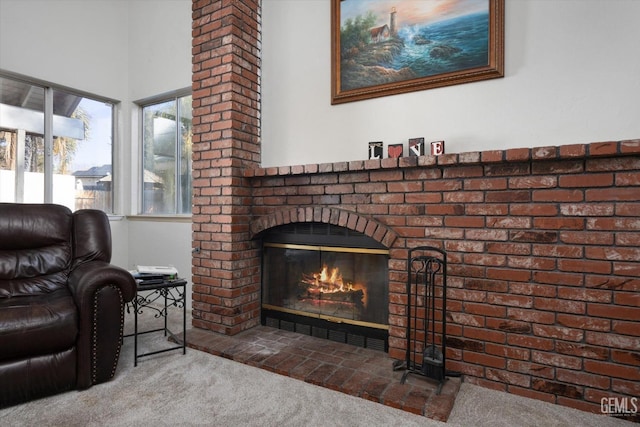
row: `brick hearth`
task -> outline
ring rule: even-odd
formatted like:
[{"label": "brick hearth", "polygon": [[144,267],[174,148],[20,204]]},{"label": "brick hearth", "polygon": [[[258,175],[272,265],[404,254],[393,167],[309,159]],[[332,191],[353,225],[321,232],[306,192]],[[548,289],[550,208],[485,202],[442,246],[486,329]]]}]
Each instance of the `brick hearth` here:
[{"label": "brick hearth", "polygon": [[393,371],[391,359],[385,353],[264,326],[259,326],[233,336],[224,335],[201,329],[192,329],[187,334],[188,345],[193,348],[320,386],[369,400],[409,412],[446,422],[453,407],[460,385],[460,378],[448,378],[439,395],[435,393],[437,383],[420,376],[409,375],[404,385],[399,382],[404,371]]},{"label": "brick hearth", "polygon": [[260,168],[260,1],[245,0],[194,0],[193,5],[193,195],[193,246],[201,249],[193,258],[193,327],[231,336],[247,336],[257,340],[260,320],[260,232],[291,222],[325,221],[364,233],[389,247],[389,360],[403,359],[406,343],[406,258],[409,248],[426,245],[440,247],[448,253],[447,368],[463,373],[467,382],[598,413],[602,398],[640,396],[640,202],[640,139],[633,140],[402,158]]}]

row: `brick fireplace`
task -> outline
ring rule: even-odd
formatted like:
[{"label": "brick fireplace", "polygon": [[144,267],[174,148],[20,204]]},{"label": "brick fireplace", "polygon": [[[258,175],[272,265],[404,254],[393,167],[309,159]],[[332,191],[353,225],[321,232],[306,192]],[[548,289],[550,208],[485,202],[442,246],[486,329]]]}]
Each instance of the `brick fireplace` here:
[{"label": "brick fireplace", "polygon": [[261,323],[261,234],[281,225],[312,222],[336,225],[365,234],[388,249],[389,329],[389,358],[403,360],[406,343],[406,257],[410,248],[425,245],[443,248],[448,256],[447,368],[464,374],[467,382],[598,413],[602,397],[640,397],[640,162],[640,140],[631,140],[414,157],[260,168],[260,2],[234,1],[193,0],[193,83],[194,133],[193,246],[201,249],[193,258],[193,326],[232,336]]}]

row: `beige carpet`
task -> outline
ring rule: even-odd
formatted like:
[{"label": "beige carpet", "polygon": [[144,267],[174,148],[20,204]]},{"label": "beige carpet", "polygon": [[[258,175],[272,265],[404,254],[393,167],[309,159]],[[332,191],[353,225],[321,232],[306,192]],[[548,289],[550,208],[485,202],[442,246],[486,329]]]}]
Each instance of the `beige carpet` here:
[{"label": "beige carpet", "polygon": [[[489,426],[594,426],[633,426],[637,424],[485,389],[469,384],[463,384],[450,417],[446,424],[242,364],[191,349],[183,356],[179,350],[141,359],[137,367],[133,368],[133,338],[126,338],[116,376],[113,381],[79,392],[74,391],[0,410],[0,426],[170,426],[181,425],[233,426]],[[144,350],[168,344],[161,333],[144,337],[142,344]],[[130,319],[127,319],[127,331],[131,330]]]}]

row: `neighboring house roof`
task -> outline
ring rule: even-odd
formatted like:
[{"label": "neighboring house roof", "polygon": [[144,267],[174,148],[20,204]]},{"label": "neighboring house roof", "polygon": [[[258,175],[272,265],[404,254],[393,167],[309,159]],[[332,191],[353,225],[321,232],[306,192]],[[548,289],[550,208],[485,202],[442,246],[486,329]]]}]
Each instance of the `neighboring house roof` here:
[{"label": "neighboring house roof", "polygon": [[72,175],[80,178],[89,177],[103,177],[112,174],[112,169],[111,165],[103,165],[99,166],[92,167],[86,170],[73,172]]},{"label": "neighboring house roof", "polygon": [[[147,183],[163,184],[163,179],[151,171],[145,170],[144,173],[144,182]],[[98,181],[104,182],[108,182],[112,181],[112,177],[111,174],[106,175]]]}]

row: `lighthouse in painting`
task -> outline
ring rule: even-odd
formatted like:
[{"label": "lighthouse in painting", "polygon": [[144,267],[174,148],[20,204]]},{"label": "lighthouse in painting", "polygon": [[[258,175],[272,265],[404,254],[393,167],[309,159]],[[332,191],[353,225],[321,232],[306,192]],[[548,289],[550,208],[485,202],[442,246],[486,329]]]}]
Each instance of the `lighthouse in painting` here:
[{"label": "lighthouse in painting", "polygon": [[397,34],[396,21],[396,9],[397,8],[393,7],[390,14],[390,32],[391,36],[396,36]]}]

